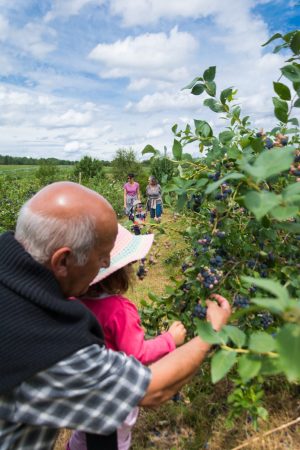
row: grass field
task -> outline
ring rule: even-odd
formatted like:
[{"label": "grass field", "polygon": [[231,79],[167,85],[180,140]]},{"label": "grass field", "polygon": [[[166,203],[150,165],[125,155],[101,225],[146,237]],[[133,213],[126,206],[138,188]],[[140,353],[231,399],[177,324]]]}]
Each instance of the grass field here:
[{"label": "grass field", "polygon": [[[0,165],[0,176],[10,176],[18,178],[29,178],[33,176],[38,169],[40,167],[37,165]],[[62,171],[69,171],[74,166],[60,165],[56,166]]]}]

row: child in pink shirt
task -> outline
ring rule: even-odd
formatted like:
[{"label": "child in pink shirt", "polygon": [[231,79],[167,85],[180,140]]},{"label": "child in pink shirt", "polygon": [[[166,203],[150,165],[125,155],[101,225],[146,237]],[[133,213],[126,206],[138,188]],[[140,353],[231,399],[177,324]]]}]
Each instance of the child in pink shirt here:
[{"label": "child in pink shirt", "polygon": [[[182,322],[174,322],[167,331],[152,339],[146,340],[144,332],[141,326],[141,321],[136,306],[123,295],[129,288],[132,276],[132,270],[131,263],[145,257],[153,243],[153,235],[134,235],[119,224],[118,236],[111,254],[111,263],[108,269],[101,269],[97,276],[93,281],[88,292],[82,300],[85,305],[92,311],[99,321],[103,330],[107,347],[134,356],[145,365],[149,365],[173,350],[178,346],[184,343],[186,332]],[[135,408],[128,416],[118,431],[118,450],[126,450],[130,448],[131,438],[131,430],[137,419],[139,408]],[[68,445],[70,450],[86,450],[85,433],[80,431],[74,431]]]}]

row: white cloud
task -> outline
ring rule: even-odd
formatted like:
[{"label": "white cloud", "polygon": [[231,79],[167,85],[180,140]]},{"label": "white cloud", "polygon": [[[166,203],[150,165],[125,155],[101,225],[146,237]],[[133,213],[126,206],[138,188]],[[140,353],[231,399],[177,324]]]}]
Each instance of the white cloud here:
[{"label": "white cloud", "polygon": [[156,92],[156,93],[143,96],[141,100],[136,103],[130,102],[126,105],[126,110],[131,110],[143,113],[154,112],[159,112],[167,110],[172,110],[179,113],[182,109],[193,110],[197,110],[202,103],[198,96],[194,96],[186,92]]},{"label": "white cloud", "polygon": [[69,127],[76,127],[85,126],[91,123],[92,119],[92,115],[89,111],[82,113],[71,109],[60,115],[52,114],[54,115],[49,115],[42,117],[40,123],[45,126],[52,127],[60,128]]},{"label": "white cloud", "polygon": [[145,24],[150,24],[158,22],[162,18],[172,19],[180,17],[206,17],[210,14],[215,12],[218,7],[218,3],[223,3],[216,0],[189,0],[185,2],[181,0],[172,0],[172,3],[160,0],[126,0],[126,2],[122,0],[111,0],[111,10],[113,14],[122,16],[124,25],[129,26]]},{"label": "white cloud", "polygon": [[178,31],[177,26],[171,30],[169,36],[165,33],[149,33],[134,37],[129,36],[123,40],[119,40],[112,44],[98,44],[91,52],[89,57],[102,64],[104,67],[99,74],[105,78],[117,78],[121,77],[140,78],[145,80],[138,82],[146,87],[148,78],[162,80],[178,80],[187,75],[185,64],[189,61],[197,47],[197,42],[191,34]]},{"label": "white cloud", "polygon": [[4,41],[9,35],[9,24],[6,18],[1,15],[0,16],[0,41]]},{"label": "white cloud", "polygon": [[[185,2],[181,0],[172,0],[172,3],[160,0],[111,0],[111,13],[122,17],[124,26],[146,25],[156,23],[163,19],[173,20],[183,18],[190,18],[194,19],[201,18],[206,18],[211,15],[218,15],[226,17],[226,23],[238,26],[240,22],[240,14],[248,10],[256,4],[261,2],[257,0],[233,0],[229,3],[218,0],[189,0]],[[249,22],[247,28],[252,25]],[[264,3],[271,2],[269,0]]]},{"label": "white cloud", "polygon": [[164,133],[164,129],[160,127],[156,127],[158,128],[153,128],[147,132],[149,133],[146,134],[146,138],[156,138],[163,135]]},{"label": "white cloud", "polygon": [[78,153],[78,151],[86,150],[90,147],[85,143],[77,141],[73,141],[65,144],[64,149],[65,152],[68,153],[75,154],[73,153]]},{"label": "white cloud", "polygon": [[42,58],[50,52],[54,50],[56,46],[54,42],[56,35],[55,30],[43,24],[36,22],[28,22],[22,27],[13,26],[6,18],[0,15],[0,41],[7,43],[26,53],[30,54],[37,58]]},{"label": "white cloud", "polygon": [[44,19],[47,22],[52,20],[58,17],[67,17],[79,14],[82,8],[88,5],[92,4],[99,5],[103,4],[105,0],[53,0],[53,5],[50,11],[49,10]]}]

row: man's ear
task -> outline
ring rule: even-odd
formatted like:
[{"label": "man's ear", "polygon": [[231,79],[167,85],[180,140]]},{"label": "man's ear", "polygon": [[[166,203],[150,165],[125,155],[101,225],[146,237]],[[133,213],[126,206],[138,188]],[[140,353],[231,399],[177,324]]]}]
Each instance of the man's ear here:
[{"label": "man's ear", "polygon": [[53,273],[55,277],[59,279],[67,277],[69,268],[70,261],[71,249],[68,247],[64,247],[55,251],[52,256],[50,260],[50,269]]}]

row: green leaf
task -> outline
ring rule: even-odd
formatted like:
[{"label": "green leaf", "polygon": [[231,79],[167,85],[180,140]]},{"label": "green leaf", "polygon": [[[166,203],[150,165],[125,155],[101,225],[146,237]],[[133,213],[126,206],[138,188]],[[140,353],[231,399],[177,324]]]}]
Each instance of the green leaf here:
[{"label": "green leaf", "polygon": [[261,368],[261,361],[256,358],[255,356],[247,354],[245,354],[240,357],[238,361],[238,372],[244,384],[245,383],[246,383],[253,378],[258,375],[259,372]]},{"label": "green leaf", "polygon": [[212,381],[213,383],[217,383],[219,381],[226,375],[236,362],[237,356],[235,352],[231,352],[224,350],[219,350],[213,357],[211,363],[211,371]]},{"label": "green leaf", "polygon": [[286,187],[282,192],[282,196],[285,202],[291,202],[299,200],[300,194],[300,183],[298,182],[296,182]]},{"label": "green leaf", "polygon": [[261,219],[271,210],[281,202],[281,198],[272,192],[266,191],[255,192],[257,191],[250,191],[245,195],[244,200],[245,205],[255,216],[257,220]]},{"label": "green leaf", "polygon": [[287,86],[282,83],[278,82],[273,82],[274,90],[279,97],[283,100],[291,100],[291,94],[290,90]]},{"label": "green leaf", "polygon": [[286,231],[293,234],[297,234],[300,233],[300,223],[277,223],[279,224],[274,224],[274,227],[277,229],[285,230]]},{"label": "green leaf", "polygon": [[265,290],[269,292],[279,299],[283,300],[287,305],[289,299],[289,295],[288,290],[277,281],[270,280],[266,279],[257,279],[252,277],[242,276],[242,280],[250,284],[253,284],[260,288]]},{"label": "green leaf", "polygon": [[205,99],[203,103],[204,105],[209,107],[212,111],[217,113],[221,112],[225,112],[225,108],[224,107],[221,103],[214,99]]},{"label": "green leaf", "polygon": [[288,119],[288,104],[286,101],[276,98],[278,97],[274,97],[272,98],[274,106],[274,111],[276,118],[280,120],[282,122],[286,123]]},{"label": "green leaf", "polygon": [[299,64],[293,63],[294,64],[287,65],[283,67],[280,69],[283,75],[291,81],[294,82],[300,82],[300,68]]},{"label": "green leaf", "polygon": [[182,156],[182,146],[180,142],[178,140],[174,139],[172,150],[173,155],[176,160],[181,160]]},{"label": "green leaf", "polygon": [[264,353],[271,352],[275,350],[276,344],[274,338],[267,333],[265,332],[259,331],[251,334],[249,342],[249,349],[253,351],[253,352]]},{"label": "green leaf", "polygon": [[241,152],[237,146],[233,146],[227,149],[227,155],[229,159],[233,159],[234,160],[238,159],[241,155]]},{"label": "green leaf", "polygon": [[260,406],[257,409],[257,413],[260,418],[265,421],[268,419],[269,414],[268,412],[264,407]]},{"label": "green leaf", "polygon": [[300,381],[300,326],[297,324],[285,324],[276,336],[277,350],[279,354],[279,360],[280,366],[290,382],[294,382]]},{"label": "green leaf", "polygon": [[290,48],[293,50],[294,54],[299,54],[300,52],[300,32],[298,29],[297,33],[296,31],[290,42]]},{"label": "green leaf", "polygon": [[147,145],[146,145],[142,151],[142,153],[143,155],[148,153],[152,153],[155,156],[160,154],[160,152],[151,145],[149,144]]},{"label": "green leaf", "polygon": [[300,98],[298,98],[293,104],[294,107],[298,107],[299,109],[300,105]]},{"label": "green leaf", "polygon": [[195,95],[199,95],[203,93],[205,89],[205,86],[204,85],[199,83],[199,84],[194,85],[191,91],[192,94]]},{"label": "green leaf", "polygon": [[221,91],[220,98],[220,100],[223,105],[225,104],[227,99],[231,100],[232,96],[233,90],[232,88],[228,88]]},{"label": "green leaf", "polygon": [[206,138],[208,137],[212,137],[213,133],[212,129],[209,124],[205,121],[201,120],[196,120],[195,118],[194,122],[195,128],[196,133],[202,137]]},{"label": "green leaf", "polygon": [[204,193],[209,194],[219,187],[224,181],[231,179],[241,179],[245,178],[243,174],[235,172],[231,173],[230,173],[221,179],[213,183],[209,184],[209,185]]},{"label": "green leaf", "polygon": [[281,315],[285,310],[286,308],[286,304],[279,299],[269,298],[253,298],[250,302],[258,306],[271,312],[272,313]]},{"label": "green leaf", "polygon": [[266,46],[267,45],[274,40],[280,38],[282,38],[282,35],[279,33],[277,33],[273,35],[268,41],[263,44],[262,45],[262,46]]},{"label": "green leaf", "polygon": [[281,371],[281,370],[278,363],[278,359],[272,358],[268,358],[268,357],[262,360],[262,366],[260,372],[262,375],[266,375],[267,376],[279,374]]},{"label": "green leaf", "polygon": [[230,339],[238,348],[242,348],[244,345],[246,340],[246,336],[244,332],[238,328],[234,326],[228,325],[226,325],[223,329],[226,333]]},{"label": "green leaf", "polygon": [[205,84],[206,90],[206,91],[210,96],[214,97],[216,94],[216,85],[214,81],[209,82],[208,80]]},{"label": "green leaf", "polygon": [[177,132],[178,124],[174,124],[172,128],[171,128],[173,133],[176,134]]},{"label": "green leaf", "polygon": [[193,160],[193,158],[191,154],[189,153],[183,153],[182,156],[182,160],[188,161],[192,162]]},{"label": "green leaf", "polygon": [[234,132],[232,131],[224,131],[219,134],[219,140],[222,144],[226,144],[227,142],[231,141],[234,136]]},{"label": "green leaf", "polygon": [[183,210],[186,204],[187,200],[187,194],[185,193],[181,194],[179,194],[177,198],[177,208],[179,211]]},{"label": "green leaf", "polygon": [[222,344],[225,342],[224,341],[219,335],[212,327],[210,322],[203,322],[198,320],[196,323],[196,329],[198,334],[204,341],[209,343],[212,344]]},{"label": "green leaf", "polygon": [[250,165],[245,157],[239,164],[244,171],[252,176],[258,180],[263,180],[278,174],[284,171],[289,169],[294,159],[294,147],[288,146],[280,149],[276,148],[262,152],[255,160],[254,164]]},{"label": "green leaf", "polygon": [[291,218],[296,217],[300,209],[296,206],[278,206],[276,207],[270,211],[270,215],[274,218],[279,221],[284,221]]},{"label": "green leaf", "polygon": [[193,79],[192,82],[191,82],[187,85],[180,90],[189,89],[193,88],[194,85],[199,81],[203,81],[203,78],[201,77],[197,77]]},{"label": "green leaf", "polygon": [[208,180],[204,178],[202,178],[196,181],[196,187],[199,188],[205,186],[208,182]]},{"label": "green leaf", "polygon": [[258,153],[261,153],[264,149],[264,145],[263,141],[260,137],[256,138],[254,138],[250,137],[250,144],[253,149]]},{"label": "green leaf", "polygon": [[210,66],[209,68],[204,71],[203,76],[204,80],[208,82],[212,82],[214,80],[216,72],[216,66]]}]

